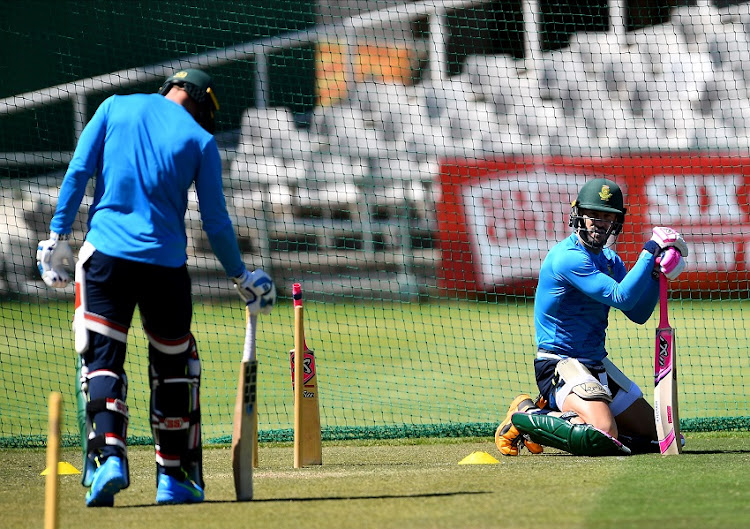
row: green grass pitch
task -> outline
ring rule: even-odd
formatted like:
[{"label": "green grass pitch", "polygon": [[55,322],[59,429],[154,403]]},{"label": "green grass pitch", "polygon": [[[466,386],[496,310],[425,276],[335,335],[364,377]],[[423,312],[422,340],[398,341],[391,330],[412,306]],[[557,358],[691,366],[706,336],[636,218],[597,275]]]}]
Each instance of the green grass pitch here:
[{"label": "green grass pitch", "polygon": [[[262,443],[255,484],[256,502],[234,503],[228,445],[221,441],[231,434],[232,408],[244,332],[244,311],[239,303],[195,305],[194,327],[203,363],[202,409],[205,423],[207,502],[201,505],[154,508],[154,460],[150,446],[130,446],[132,486],[117,497],[116,524],[124,528],[156,525],[166,529],[189,527],[343,527],[406,528],[579,527],[583,528],[746,527],[750,512],[746,473],[750,459],[749,432],[687,432],[686,452],[680,457],[578,458],[549,449],[541,456],[501,457],[490,437],[369,440],[324,443],[322,467],[293,470],[292,447],[287,443]],[[373,427],[390,424],[496,423],[515,393],[532,390],[531,360],[533,356],[532,305],[522,301],[507,300],[496,303],[442,300],[429,303],[305,303],[307,342],[317,353],[323,427]],[[64,431],[69,441],[77,436],[73,395],[75,358],[70,329],[71,303],[4,303],[0,304],[0,431],[3,437],[43,436],[46,426],[48,392],[57,389],[64,394]],[[673,300],[669,318],[677,330],[682,418],[746,416],[749,363],[743,301]],[[261,317],[258,338],[261,432],[291,428],[292,414],[288,353],[293,344],[291,302],[282,299],[272,315]],[[0,521],[10,529],[40,526],[43,518],[45,455],[40,448],[0,448]],[[616,362],[643,387],[650,400],[655,319],[639,327],[613,314],[607,343]],[[130,436],[148,439],[148,384],[145,378],[145,340],[137,317],[128,344]],[[111,509],[86,509],[79,474],[60,477],[60,528],[114,523]],[[500,461],[490,465],[458,465],[458,461],[475,451],[485,451]],[[62,459],[80,468],[80,452],[73,443],[62,451]]]}]

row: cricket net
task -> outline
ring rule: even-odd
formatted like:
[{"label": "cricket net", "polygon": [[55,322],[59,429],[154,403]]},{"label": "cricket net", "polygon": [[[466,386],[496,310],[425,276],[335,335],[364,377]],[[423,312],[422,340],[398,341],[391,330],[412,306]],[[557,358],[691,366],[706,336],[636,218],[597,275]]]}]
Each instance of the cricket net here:
[{"label": "cricket net", "polygon": [[[28,0],[4,9],[0,38],[4,50],[27,50],[0,56],[0,218],[0,446],[37,446],[44,443],[47,394],[55,389],[65,395],[63,437],[68,444],[79,443],[74,395],[76,362],[71,329],[74,289],[48,290],[39,278],[34,258],[36,242],[46,239],[61,181],[82,129],[103,100],[112,95],[155,91],[177,67],[199,67],[213,75],[220,103],[216,136],[224,164],[225,195],[247,267],[265,269],[276,281],[281,296],[273,314],[261,317],[258,332],[260,441],[291,441],[293,404],[288,353],[293,346],[292,282],[303,284],[307,341],[316,353],[323,439],[491,435],[513,397],[522,391],[535,395],[533,295],[541,260],[554,243],[568,234],[569,205],[583,182],[596,175],[614,179],[624,188],[629,215],[616,249],[631,266],[655,224],[681,230],[691,247],[688,271],[670,285],[670,319],[676,330],[682,431],[750,430],[750,357],[747,353],[750,237],[750,8],[727,1],[669,8],[663,1],[628,10],[624,2],[363,1],[357,2],[194,0],[178,4],[77,0],[55,3]],[[203,364],[201,404],[206,442],[228,442],[244,328],[244,310],[204,236],[194,195],[187,214],[188,264],[193,280],[194,330]],[[606,342],[612,358],[652,398],[655,317],[640,327],[613,310]],[[150,443],[146,341],[137,317],[128,341],[130,442]],[[90,193],[74,226],[73,247],[83,243]]]}]

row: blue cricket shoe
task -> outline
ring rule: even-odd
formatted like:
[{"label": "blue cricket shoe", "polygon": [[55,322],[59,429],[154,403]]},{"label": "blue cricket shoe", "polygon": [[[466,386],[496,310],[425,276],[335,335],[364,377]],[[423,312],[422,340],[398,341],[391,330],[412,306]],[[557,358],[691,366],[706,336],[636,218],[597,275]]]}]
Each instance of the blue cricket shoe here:
[{"label": "blue cricket shoe", "polygon": [[114,456],[110,456],[96,469],[94,475],[90,489],[86,495],[86,507],[110,507],[114,505],[114,495],[121,490],[128,486],[128,479],[124,461],[120,457]]},{"label": "blue cricket shoe", "polygon": [[205,497],[203,489],[193,481],[186,477],[182,480],[164,473],[160,473],[158,479],[156,499],[156,504],[174,504],[197,503],[203,502]]}]

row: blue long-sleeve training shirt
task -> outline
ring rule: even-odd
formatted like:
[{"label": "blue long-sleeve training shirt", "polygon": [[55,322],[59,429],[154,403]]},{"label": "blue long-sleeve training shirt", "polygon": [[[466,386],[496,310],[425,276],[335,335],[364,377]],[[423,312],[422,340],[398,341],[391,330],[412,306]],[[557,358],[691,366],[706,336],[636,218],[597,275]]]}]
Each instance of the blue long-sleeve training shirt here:
[{"label": "blue long-sleeve training shirt", "polygon": [[187,261],[185,220],[188,190],[194,184],[199,202],[202,224],[215,254],[230,277],[239,276],[245,269],[238,247],[235,233],[227,211],[222,185],[221,159],[214,138],[200,126],[186,109],[158,94],[136,94],[124,96],[112,96],[103,102],[83,131],[63,181],[51,230],[61,234],[69,234],[90,178],[97,175],[93,202],[89,210],[87,239],[100,251],[110,256],[170,267],[180,267]]},{"label": "blue long-sleeve training shirt", "polygon": [[629,273],[621,259],[611,248],[605,248],[598,254],[592,253],[581,244],[575,233],[551,248],[541,267],[534,309],[537,347],[552,353],[577,358],[582,361],[599,362],[606,356],[605,339],[610,307],[621,309],[634,323],[646,323],[653,311],[659,296],[658,282],[651,277],[655,261],[654,254],[643,251]]}]

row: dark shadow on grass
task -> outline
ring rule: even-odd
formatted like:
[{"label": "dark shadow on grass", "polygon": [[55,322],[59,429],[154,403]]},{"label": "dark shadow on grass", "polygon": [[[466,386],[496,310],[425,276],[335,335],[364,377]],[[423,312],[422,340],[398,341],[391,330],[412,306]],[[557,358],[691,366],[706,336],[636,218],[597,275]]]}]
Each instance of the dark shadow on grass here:
[{"label": "dark shadow on grass", "polygon": [[[416,494],[397,494],[367,495],[355,496],[349,495],[345,496],[325,497],[291,498],[270,498],[252,501],[267,502],[273,502],[282,501],[286,502],[293,501],[305,502],[310,501],[327,501],[350,500],[397,499],[427,498],[487,494],[492,494],[488,491],[476,491],[472,492],[460,491],[458,492],[430,493]],[[232,502],[220,502],[223,503],[234,503]]]},{"label": "dark shadow on grass", "polygon": [[[334,501],[396,499],[431,498],[471,495],[490,494],[493,492],[487,491],[460,491],[456,492],[409,494],[362,495],[358,496],[353,495],[341,496],[319,497],[294,497],[272,498],[255,499],[247,502],[238,502],[234,500],[205,500],[202,504],[266,503],[273,502],[300,502],[323,501]],[[123,509],[132,508],[157,507],[165,507],[161,505],[151,504],[144,504],[142,505],[130,505],[118,507]],[[184,504],[180,507],[187,505],[202,505],[201,504]]]}]

